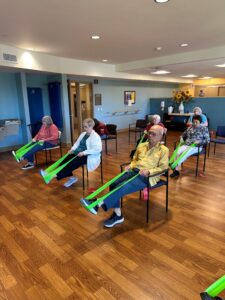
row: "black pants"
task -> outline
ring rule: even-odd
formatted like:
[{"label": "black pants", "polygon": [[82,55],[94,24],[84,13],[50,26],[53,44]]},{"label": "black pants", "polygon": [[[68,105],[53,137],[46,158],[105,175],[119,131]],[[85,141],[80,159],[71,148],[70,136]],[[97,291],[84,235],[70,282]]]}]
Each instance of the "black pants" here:
[{"label": "black pants", "polygon": [[[57,180],[60,180],[64,178],[73,176],[72,170],[73,171],[83,165],[87,164],[87,156],[78,157],[78,156],[74,159],[57,174]],[[76,155],[72,154],[69,154],[63,161],[60,165],[62,165],[66,162],[73,158]]]}]

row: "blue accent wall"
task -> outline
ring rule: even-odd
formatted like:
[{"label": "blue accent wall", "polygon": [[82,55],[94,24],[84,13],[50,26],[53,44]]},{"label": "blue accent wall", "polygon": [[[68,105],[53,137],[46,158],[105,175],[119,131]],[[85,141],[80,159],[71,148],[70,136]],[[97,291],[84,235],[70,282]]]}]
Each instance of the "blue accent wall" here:
[{"label": "blue accent wall", "polygon": [[[210,124],[209,129],[214,130],[216,130],[217,126],[221,125],[225,126],[225,97],[211,97],[209,98],[203,97],[201,98],[194,98],[190,103],[186,103],[184,104],[185,112],[192,112],[193,108],[197,106],[200,107],[210,120]],[[150,101],[150,114],[158,114],[162,116],[161,106],[160,108],[161,101],[165,101],[165,110],[166,114],[168,110],[168,106],[173,105],[174,107],[174,112],[178,112],[178,105],[173,102],[171,98],[165,98],[161,97],[159,98],[151,98]]]}]

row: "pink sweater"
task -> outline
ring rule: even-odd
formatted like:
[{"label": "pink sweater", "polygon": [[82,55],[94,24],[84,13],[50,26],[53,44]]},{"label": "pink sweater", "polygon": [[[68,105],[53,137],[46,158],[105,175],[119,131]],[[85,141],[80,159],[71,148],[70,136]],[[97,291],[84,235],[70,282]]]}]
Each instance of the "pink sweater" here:
[{"label": "pink sweater", "polygon": [[52,144],[56,144],[58,143],[59,133],[58,129],[56,125],[53,124],[49,126],[43,125],[42,126],[37,134],[34,138],[34,139],[38,140],[42,140],[48,142]]}]

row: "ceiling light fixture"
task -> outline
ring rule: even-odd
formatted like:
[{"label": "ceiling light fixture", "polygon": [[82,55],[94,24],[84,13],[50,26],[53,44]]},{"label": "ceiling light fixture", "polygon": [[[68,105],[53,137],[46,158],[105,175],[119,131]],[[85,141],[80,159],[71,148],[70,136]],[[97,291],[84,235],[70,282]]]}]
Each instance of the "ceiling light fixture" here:
[{"label": "ceiling light fixture", "polygon": [[162,49],[162,47],[160,46],[156,47],[153,49],[156,51],[161,51]]},{"label": "ceiling light fixture", "polygon": [[193,74],[189,74],[187,75],[182,76],[180,77],[191,78],[198,77],[198,76]]},{"label": "ceiling light fixture", "polygon": [[211,79],[213,77],[207,76],[203,76],[205,77],[201,77],[198,79],[204,80]]},{"label": "ceiling light fixture", "polygon": [[165,70],[159,70],[151,72],[151,74],[160,75],[168,74],[172,72],[170,72]]},{"label": "ceiling light fixture", "polygon": [[170,0],[153,0],[157,3],[165,3],[169,1]]},{"label": "ceiling light fixture", "polygon": [[225,67],[225,63],[223,64],[215,65],[218,67]]},{"label": "ceiling light fixture", "polygon": [[184,43],[180,44],[180,47],[187,47],[188,45],[188,43]]},{"label": "ceiling light fixture", "polygon": [[102,59],[102,62],[108,62],[108,60],[106,59]]},{"label": "ceiling light fixture", "polygon": [[100,39],[100,36],[96,35],[92,35],[91,37],[93,40],[97,40]]}]

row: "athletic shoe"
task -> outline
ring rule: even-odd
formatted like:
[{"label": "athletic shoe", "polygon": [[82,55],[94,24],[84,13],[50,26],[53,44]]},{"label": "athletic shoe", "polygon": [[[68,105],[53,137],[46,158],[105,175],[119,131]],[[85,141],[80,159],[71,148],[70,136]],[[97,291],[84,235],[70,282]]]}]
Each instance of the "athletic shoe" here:
[{"label": "athletic shoe", "polygon": [[64,185],[64,187],[69,187],[78,181],[78,178],[76,177],[73,177],[69,178],[69,179]]},{"label": "athletic shoe", "polygon": [[104,226],[108,228],[110,228],[117,224],[123,223],[124,222],[124,218],[122,214],[121,216],[116,215],[116,214],[114,211],[110,218],[105,221],[104,222]]},{"label": "athletic shoe", "polygon": [[27,164],[20,169],[26,170],[34,168],[34,164],[33,163],[29,163]]},{"label": "athletic shoe", "polygon": [[95,200],[96,202],[96,198],[91,200],[88,200],[84,198],[81,198],[80,201],[82,206],[90,212],[95,215],[97,215],[97,214],[99,207],[97,205],[92,208],[87,207],[92,204]]},{"label": "athletic shoe", "polygon": [[180,172],[176,170],[175,169],[171,175],[170,173],[170,177],[173,178],[178,177],[180,174]]},{"label": "athletic shoe", "polygon": [[39,174],[43,177],[45,177],[47,174],[42,168],[39,172]]}]

